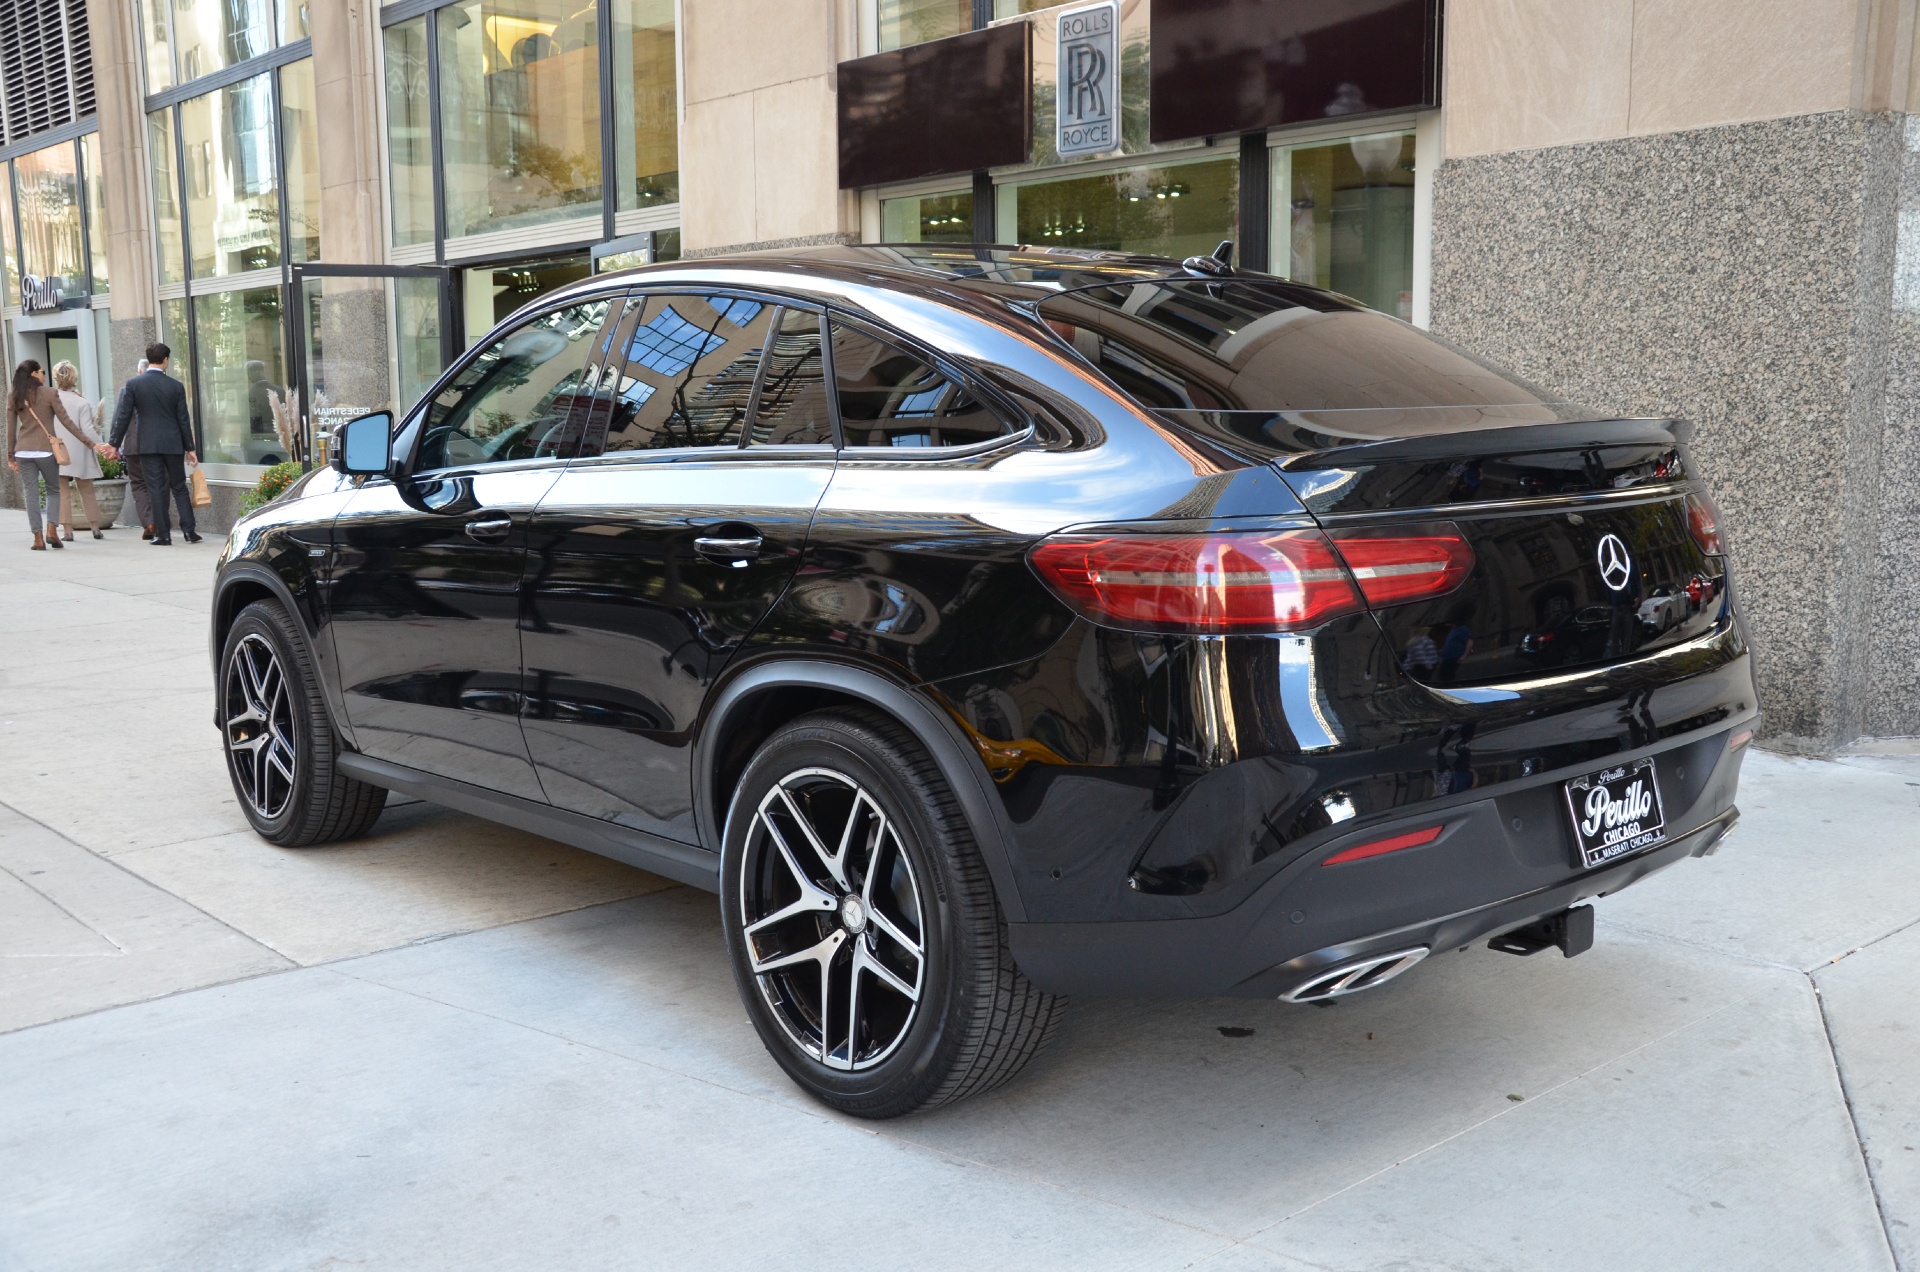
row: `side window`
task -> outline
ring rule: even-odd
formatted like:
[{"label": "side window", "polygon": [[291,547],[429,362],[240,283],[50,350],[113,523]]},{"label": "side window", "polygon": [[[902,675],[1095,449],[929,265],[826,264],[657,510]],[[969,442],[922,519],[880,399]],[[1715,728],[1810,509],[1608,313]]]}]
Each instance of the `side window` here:
[{"label": "side window", "polygon": [[821,320],[818,314],[784,307],[776,323],[771,347],[762,376],[754,421],[749,433],[753,445],[832,444],[831,414],[823,375]]},{"label": "side window", "polygon": [[611,303],[602,299],[555,311],[527,322],[477,354],[429,404],[416,468],[423,470],[551,456],[567,457],[576,449],[592,415],[594,390],[588,376],[590,355]]},{"label": "side window", "polygon": [[587,455],[635,450],[739,445],[751,395],[776,307],[747,299],[687,294],[637,296],[610,353],[601,382],[612,406],[582,452]]},{"label": "side window", "polygon": [[1006,425],[962,385],[919,356],[856,327],[832,321],[832,356],[845,446],[913,448],[964,446],[988,440],[1008,432]]}]

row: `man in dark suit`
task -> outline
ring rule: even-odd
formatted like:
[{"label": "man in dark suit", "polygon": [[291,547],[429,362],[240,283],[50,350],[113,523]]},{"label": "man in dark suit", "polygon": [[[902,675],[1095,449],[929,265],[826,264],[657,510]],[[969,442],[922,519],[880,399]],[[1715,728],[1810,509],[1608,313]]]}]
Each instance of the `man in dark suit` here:
[{"label": "man in dark suit", "polygon": [[115,412],[108,444],[118,448],[137,416],[139,461],[144,466],[152,509],[154,533],[150,543],[170,546],[172,534],[166,495],[171,490],[186,542],[200,543],[186,476],[186,464],[197,463],[185,388],[165,373],[172,353],[165,343],[154,343],[147,348],[148,369],[126,381]]}]

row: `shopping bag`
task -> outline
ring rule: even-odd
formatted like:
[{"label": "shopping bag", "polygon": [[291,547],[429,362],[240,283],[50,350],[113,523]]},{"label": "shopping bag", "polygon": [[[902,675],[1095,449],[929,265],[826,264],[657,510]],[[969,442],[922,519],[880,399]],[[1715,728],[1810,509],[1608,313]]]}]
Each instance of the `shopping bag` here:
[{"label": "shopping bag", "polygon": [[195,466],[189,473],[191,493],[191,503],[195,508],[211,506],[212,499],[208,482],[199,466]]}]

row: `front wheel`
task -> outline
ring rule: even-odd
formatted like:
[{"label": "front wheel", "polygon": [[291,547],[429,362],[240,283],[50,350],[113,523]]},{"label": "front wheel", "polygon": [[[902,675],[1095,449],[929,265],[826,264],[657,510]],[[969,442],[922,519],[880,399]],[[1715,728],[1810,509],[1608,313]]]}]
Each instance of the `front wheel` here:
[{"label": "front wheel", "polygon": [[357,836],[370,829],[384,808],[387,792],[341,773],[337,764],[340,748],[307,647],[292,617],[277,602],[257,601],[243,609],[228,632],[220,663],[219,700],[224,748],[232,784],[242,810],[257,834],[285,848],[310,846]]},{"label": "front wheel", "polygon": [[1060,1017],[1065,1000],[1036,990],[1014,966],[994,891],[967,823],[937,767],[905,731],[878,714],[840,710],[804,717],[774,734],[750,763],[733,798],[723,845],[722,919],[739,990],[762,1041],[791,1078],[822,1102],[856,1116],[888,1118],[964,1098],[1006,1082],[1037,1054]]}]

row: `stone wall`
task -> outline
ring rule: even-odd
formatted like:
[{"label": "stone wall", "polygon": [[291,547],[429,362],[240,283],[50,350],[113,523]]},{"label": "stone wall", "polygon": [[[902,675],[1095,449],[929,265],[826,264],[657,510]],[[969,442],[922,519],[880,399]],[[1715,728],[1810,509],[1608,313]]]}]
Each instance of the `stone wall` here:
[{"label": "stone wall", "polygon": [[1444,161],[1435,178],[1432,329],[1575,399],[1611,413],[1675,415],[1696,421],[1695,450],[1728,516],[1739,593],[1754,633],[1768,737],[1789,748],[1826,751],[1864,733],[1920,734],[1920,590],[1911,585],[1920,539],[1915,517],[1916,406],[1920,406],[1920,302],[1899,316],[1893,307],[1904,123],[1897,116],[1836,112]]}]

